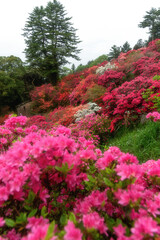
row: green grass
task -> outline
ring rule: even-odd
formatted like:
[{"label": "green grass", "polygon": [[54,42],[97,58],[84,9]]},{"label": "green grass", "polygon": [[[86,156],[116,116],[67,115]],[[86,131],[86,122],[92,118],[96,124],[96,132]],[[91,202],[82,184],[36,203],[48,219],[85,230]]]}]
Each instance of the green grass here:
[{"label": "green grass", "polygon": [[110,137],[108,142],[107,145],[105,145],[104,149],[106,150],[110,146],[115,146],[119,147],[121,151],[126,152],[128,152],[135,155],[141,163],[146,161],[150,159],[152,159],[156,160],[160,158],[160,122],[155,122],[147,121],[144,125],[140,124],[137,126],[131,128],[127,128],[123,127],[116,132],[114,136]]}]

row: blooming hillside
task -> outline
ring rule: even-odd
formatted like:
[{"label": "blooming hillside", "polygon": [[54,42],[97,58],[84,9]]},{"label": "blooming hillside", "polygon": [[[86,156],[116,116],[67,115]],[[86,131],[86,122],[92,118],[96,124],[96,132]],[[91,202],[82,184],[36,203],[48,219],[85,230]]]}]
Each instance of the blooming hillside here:
[{"label": "blooming hillside", "polygon": [[160,40],[156,40],[150,43],[148,47],[129,51],[111,62],[92,67],[81,72],[69,75],[63,78],[55,88],[50,83],[34,89],[31,93],[34,111],[43,115],[36,115],[29,118],[22,116],[17,117],[13,115],[3,119],[4,122],[0,124],[0,240],[94,240],[101,239],[135,240],[160,239],[160,160],[149,160],[141,165],[136,156],[123,152],[118,148],[113,146],[102,152],[98,146],[108,141],[108,136],[119,126],[123,124],[127,126],[132,122],[138,122],[142,114],[147,114],[146,118],[150,118],[158,122],[160,118]]}]

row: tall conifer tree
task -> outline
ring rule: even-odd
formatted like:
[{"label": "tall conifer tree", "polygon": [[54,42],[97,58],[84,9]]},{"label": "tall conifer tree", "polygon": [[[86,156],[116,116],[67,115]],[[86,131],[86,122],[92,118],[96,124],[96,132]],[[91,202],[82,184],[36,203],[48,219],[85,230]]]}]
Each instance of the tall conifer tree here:
[{"label": "tall conifer tree", "polygon": [[42,7],[44,6],[34,8],[33,12],[29,14],[29,17],[27,21],[25,26],[23,35],[25,38],[26,47],[25,49],[26,57],[28,62],[31,66],[39,69],[43,76],[51,81],[53,85],[56,85],[59,77],[59,72],[62,66],[68,63],[68,58],[73,58],[79,61],[78,53],[81,51],[76,47],[80,41],[76,34],[76,30],[73,26],[71,22],[71,18],[66,16],[67,15],[62,4],[56,0],[53,0],[53,2],[48,2],[47,7]]},{"label": "tall conifer tree", "polygon": [[153,8],[149,11],[147,11],[145,16],[143,18],[145,19],[141,22],[140,22],[138,26],[141,28],[145,28],[147,27],[149,28],[149,32],[148,33],[150,34],[149,39],[149,41],[153,40],[157,38],[160,38],[160,7],[159,9]]}]

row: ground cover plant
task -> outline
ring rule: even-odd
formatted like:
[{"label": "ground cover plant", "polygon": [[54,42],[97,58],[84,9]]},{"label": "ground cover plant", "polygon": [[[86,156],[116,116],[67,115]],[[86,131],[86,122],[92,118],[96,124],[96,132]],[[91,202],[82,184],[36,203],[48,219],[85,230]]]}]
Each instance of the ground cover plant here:
[{"label": "ground cover plant", "polygon": [[160,153],[159,154],[160,144],[160,122],[156,122],[146,121],[148,122],[138,124],[138,125],[132,126],[128,126],[128,127],[124,126],[117,130],[113,137],[111,135],[104,147],[105,150],[109,148],[109,146],[115,146],[119,147],[122,151],[127,153],[128,152],[134,155],[136,155],[140,163],[142,163],[146,161],[147,160],[152,159],[156,160],[159,159]]}]

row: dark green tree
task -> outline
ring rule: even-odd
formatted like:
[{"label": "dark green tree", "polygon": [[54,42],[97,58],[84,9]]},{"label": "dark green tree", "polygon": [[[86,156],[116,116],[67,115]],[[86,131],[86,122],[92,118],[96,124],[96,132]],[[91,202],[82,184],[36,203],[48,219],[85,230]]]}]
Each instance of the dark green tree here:
[{"label": "dark green tree", "polygon": [[130,43],[129,45],[128,41],[126,41],[121,48],[121,51],[125,53],[126,53],[131,50]]},{"label": "dark green tree", "polygon": [[141,39],[140,38],[134,46],[133,49],[137,50],[138,49],[146,46],[145,42]]},{"label": "dark green tree", "polygon": [[110,51],[108,55],[108,59],[110,60],[114,58],[116,58],[120,55],[121,51],[121,47],[119,47],[115,45],[113,45],[110,50]]},{"label": "dark green tree", "polygon": [[0,113],[2,108],[2,107],[7,106],[11,108],[9,109],[15,110],[16,105],[24,101],[25,100],[25,96],[24,91],[25,93],[25,87],[23,79],[23,76],[25,72],[25,68],[20,58],[13,56],[6,57],[0,56]]},{"label": "dark green tree", "polygon": [[62,4],[56,0],[53,0],[53,2],[48,2],[47,7],[42,7],[44,6],[34,8],[33,12],[29,14],[29,17],[27,21],[25,26],[23,35],[25,38],[26,47],[25,50],[27,61],[32,67],[36,67],[42,74],[45,78],[50,80],[54,86],[56,85],[59,78],[59,73],[61,68],[67,63],[69,63],[68,58],[73,58],[79,60],[78,54],[80,51],[77,47],[78,43],[80,43],[79,39],[76,35],[76,30],[73,26],[71,22],[71,18],[66,16],[67,15]]},{"label": "dark green tree", "polygon": [[160,7],[159,9],[153,8],[149,11],[147,11],[145,16],[143,18],[145,19],[141,22],[140,22],[138,26],[141,28],[149,28],[149,32],[147,33],[151,34],[149,36],[149,41],[159,38],[160,38]]}]

